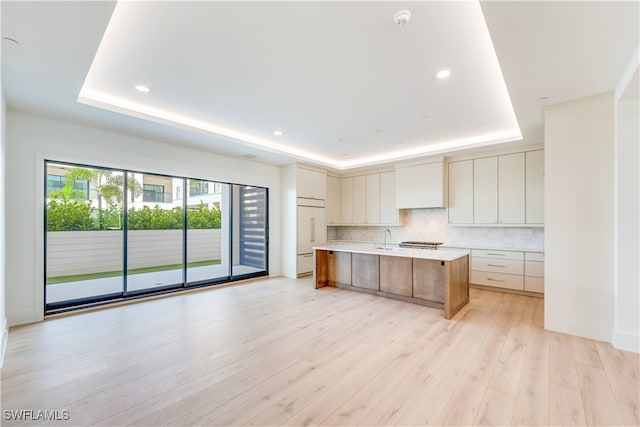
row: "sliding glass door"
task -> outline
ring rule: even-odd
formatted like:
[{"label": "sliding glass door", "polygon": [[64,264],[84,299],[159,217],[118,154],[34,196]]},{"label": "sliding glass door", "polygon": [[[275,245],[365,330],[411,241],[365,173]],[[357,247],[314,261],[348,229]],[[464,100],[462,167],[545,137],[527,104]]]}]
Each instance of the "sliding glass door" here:
[{"label": "sliding glass door", "polygon": [[54,307],[61,304],[103,299],[120,295],[123,290],[123,227],[122,204],[124,197],[124,175],[122,171],[53,163],[46,163],[46,175],[45,205],[46,209],[46,226],[45,299],[47,306]]},{"label": "sliding glass door", "polygon": [[45,303],[47,312],[109,300],[116,300],[149,293],[170,291],[191,286],[203,286],[267,274],[268,232],[268,196],[265,188],[122,170],[117,170],[47,161],[45,165],[46,185],[45,197],[46,215],[45,244]]},{"label": "sliding glass door", "polygon": [[230,276],[229,245],[229,184],[207,181],[187,179],[188,194],[186,206],[187,238],[187,284],[194,285],[215,281],[228,280]]},{"label": "sliding glass door", "polygon": [[133,294],[158,289],[164,289],[183,286],[184,219],[182,193],[178,193],[177,189],[184,179],[158,175],[138,173],[128,174],[127,185],[131,197],[126,202],[127,222],[127,270],[126,293]]}]

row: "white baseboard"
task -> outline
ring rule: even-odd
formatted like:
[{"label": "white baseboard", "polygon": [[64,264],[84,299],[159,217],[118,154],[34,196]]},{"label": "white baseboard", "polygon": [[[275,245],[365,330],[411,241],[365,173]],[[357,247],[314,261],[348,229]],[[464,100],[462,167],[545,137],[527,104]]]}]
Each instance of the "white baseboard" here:
[{"label": "white baseboard", "polygon": [[613,337],[612,344],[614,348],[622,350],[636,353],[640,353],[640,336],[626,333],[618,331],[614,331]]},{"label": "white baseboard", "polygon": [[0,331],[0,369],[2,369],[5,355],[8,336],[8,328],[7,319],[3,317],[2,322],[2,327]]},{"label": "white baseboard", "polygon": [[36,314],[35,310],[24,309],[20,309],[16,310],[7,311],[6,314],[8,322],[9,327],[39,322],[44,320],[44,314]]}]

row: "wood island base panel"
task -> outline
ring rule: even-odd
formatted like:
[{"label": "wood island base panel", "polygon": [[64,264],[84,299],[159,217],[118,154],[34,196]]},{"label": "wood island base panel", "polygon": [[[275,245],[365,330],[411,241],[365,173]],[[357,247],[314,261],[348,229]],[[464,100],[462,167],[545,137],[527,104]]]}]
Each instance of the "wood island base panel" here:
[{"label": "wood island base panel", "polygon": [[436,308],[444,310],[444,319],[450,319],[469,302],[469,258],[466,253],[457,251],[399,249],[389,250],[343,246],[314,248],[314,281],[316,289],[327,286],[356,291]]}]

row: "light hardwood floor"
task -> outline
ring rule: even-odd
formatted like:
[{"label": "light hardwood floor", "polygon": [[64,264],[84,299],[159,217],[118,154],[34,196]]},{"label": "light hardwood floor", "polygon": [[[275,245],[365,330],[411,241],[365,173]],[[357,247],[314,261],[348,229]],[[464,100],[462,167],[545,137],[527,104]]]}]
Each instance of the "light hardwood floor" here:
[{"label": "light hardwood floor", "polygon": [[[543,330],[543,299],[472,289],[470,304],[448,322],[441,310],[333,288],[314,289],[310,280],[274,279],[186,294],[67,317],[11,329],[2,380],[2,409],[69,410],[70,420],[56,422],[22,422],[26,425],[341,425],[639,425],[639,355],[613,349],[612,345]],[[2,425],[20,424],[6,420],[4,410]]]}]

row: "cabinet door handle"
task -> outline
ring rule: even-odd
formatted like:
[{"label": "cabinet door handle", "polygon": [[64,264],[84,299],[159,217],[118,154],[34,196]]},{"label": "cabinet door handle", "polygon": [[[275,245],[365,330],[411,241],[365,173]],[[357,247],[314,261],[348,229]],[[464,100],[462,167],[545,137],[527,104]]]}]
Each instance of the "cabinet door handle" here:
[{"label": "cabinet door handle", "polygon": [[311,218],[311,242],[315,242],[315,218]]},{"label": "cabinet door handle", "polygon": [[490,278],[490,277],[486,279],[490,281],[500,282],[504,282],[504,280],[501,280]]},{"label": "cabinet door handle", "polygon": [[496,256],[505,256],[505,254],[499,253],[492,253],[488,252],[487,254],[489,255]]},{"label": "cabinet door handle", "polygon": [[312,257],[314,255],[312,254],[306,254],[308,255],[303,255],[303,257],[308,258],[308,257]]},{"label": "cabinet door handle", "polygon": [[506,267],[502,265],[490,264],[486,264],[489,266],[494,267],[499,267],[504,268]]}]

